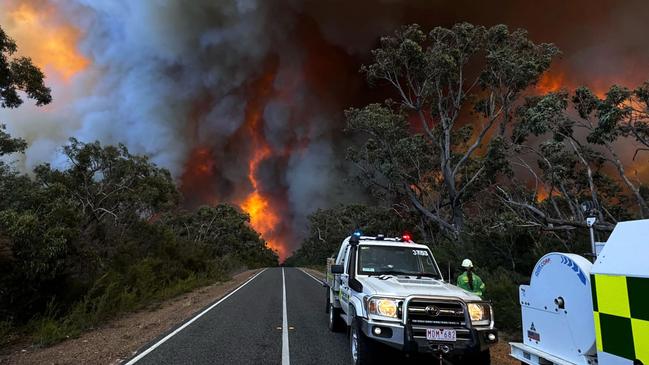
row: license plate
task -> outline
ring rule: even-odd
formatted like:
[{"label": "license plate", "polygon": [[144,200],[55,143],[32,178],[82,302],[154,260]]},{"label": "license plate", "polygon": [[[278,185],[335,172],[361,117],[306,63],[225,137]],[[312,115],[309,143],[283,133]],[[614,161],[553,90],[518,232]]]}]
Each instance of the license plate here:
[{"label": "license plate", "polygon": [[452,329],[427,328],[426,331],[426,336],[427,340],[444,341],[455,342],[457,338],[456,337],[456,330]]}]

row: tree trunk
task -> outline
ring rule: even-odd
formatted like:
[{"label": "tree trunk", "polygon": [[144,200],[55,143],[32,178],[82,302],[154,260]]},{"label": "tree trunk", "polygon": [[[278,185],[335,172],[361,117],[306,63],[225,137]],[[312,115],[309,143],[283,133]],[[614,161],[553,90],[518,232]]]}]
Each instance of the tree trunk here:
[{"label": "tree trunk", "polygon": [[612,157],[612,161],[616,167],[620,176],[624,182],[634,195],[638,203],[640,210],[640,218],[644,218],[645,214],[649,214],[649,207],[644,199],[640,193],[639,189],[632,183],[626,175],[624,167],[622,163],[610,144],[607,142],[606,146],[610,153]]}]

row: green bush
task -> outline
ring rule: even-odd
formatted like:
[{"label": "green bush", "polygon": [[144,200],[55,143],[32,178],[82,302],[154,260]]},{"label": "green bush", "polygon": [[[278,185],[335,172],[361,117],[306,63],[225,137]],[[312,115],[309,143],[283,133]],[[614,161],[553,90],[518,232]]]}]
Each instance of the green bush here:
[{"label": "green bush", "polygon": [[157,244],[157,249],[152,251],[150,256],[134,261],[121,256],[127,255],[128,251],[119,254],[114,266],[95,280],[82,298],[68,307],[65,302],[53,300],[49,302],[46,310],[31,321],[29,326],[33,334],[35,343],[41,346],[47,346],[68,338],[76,337],[82,332],[122,313],[140,309],[216,281],[223,281],[229,278],[228,273],[245,265],[234,255],[213,258],[206,254],[204,249],[186,242],[179,242],[172,239],[168,241],[160,240]]},{"label": "green bush", "polygon": [[[192,290],[216,281],[222,281],[228,278],[224,271],[220,267],[233,267],[232,262],[223,262],[222,266],[216,261],[210,262],[215,269],[199,273],[189,271],[182,273],[173,268],[174,262],[165,262],[157,258],[147,258],[131,266],[126,273],[110,271],[97,280],[86,296],[62,316],[53,307],[42,316],[32,322],[35,343],[42,346],[47,346],[65,339],[78,336],[81,332],[119,314],[143,308],[147,306]],[[170,273],[166,271],[167,264],[171,265]]]},{"label": "green bush", "polygon": [[[29,174],[21,174],[0,158],[0,301],[0,345],[6,344],[19,331],[31,332],[39,345],[49,345],[65,338],[76,336],[82,331],[122,312],[134,310],[217,280],[223,280],[232,271],[239,268],[277,265],[277,256],[251,227],[249,217],[231,206],[202,207],[194,211],[182,211],[180,204],[181,198],[170,172],[153,164],[147,156],[131,154],[124,145],[103,146],[98,142],[84,143],[73,138],[62,148],[66,169],[54,169],[48,164],[39,165]],[[20,73],[14,70],[16,63],[9,57],[16,49],[15,43],[0,30],[0,91],[0,108],[19,106],[23,101],[16,92],[24,91],[41,106],[51,101],[50,90],[43,85],[43,74],[26,59],[21,61]],[[0,156],[24,152],[28,146],[25,140],[11,137],[0,124]]]},{"label": "green bush", "polygon": [[78,329],[68,327],[67,322],[62,322],[53,318],[47,317],[37,319],[32,323],[34,340],[35,345],[43,347],[51,345],[66,339],[76,337],[80,333]]},{"label": "green bush", "polygon": [[498,268],[491,272],[483,272],[481,276],[488,286],[485,292],[485,299],[492,301],[495,311],[496,326],[500,329],[508,332],[519,333],[521,328],[521,313],[518,295],[519,291],[518,288],[520,284],[528,282],[528,278],[522,277],[515,273],[502,268]]},{"label": "green bush", "polygon": [[178,193],[169,172],[154,165],[146,157],[131,155],[124,146],[102,146],[98,143],[84,144],[72,139],[63,151],[71,162],[68,170],[54,170],[48,165],[37,166],[33,177],[23,176],[7,168],[0,168],[0,191],[6,193],[0,204],[0,328],[0,334],[20,328],[31,331],[37,344],[45,346],[78,334],[119,314],[139,309],[212,282],[226,279],[230,273],[238,269],[277,265],[277,256],[250,225],[249,216],[226,204],[187,211],[180,209]]},{"label": "green bush", "polygon": [[15,332],[11,322],[7,321],[0,321],[0,347],[8,343],[12,340],[12,336]]}]

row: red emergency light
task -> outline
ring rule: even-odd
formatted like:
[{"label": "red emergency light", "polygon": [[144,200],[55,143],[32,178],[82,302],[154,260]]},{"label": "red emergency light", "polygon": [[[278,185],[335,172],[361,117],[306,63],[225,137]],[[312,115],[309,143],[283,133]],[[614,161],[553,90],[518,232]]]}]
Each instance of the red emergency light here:
[{"label": "red emergency light", "polygon": [[411,237],[410,233],[405,232],[402,236],[402,241],[406,242],[410,242],[411,241]]}]

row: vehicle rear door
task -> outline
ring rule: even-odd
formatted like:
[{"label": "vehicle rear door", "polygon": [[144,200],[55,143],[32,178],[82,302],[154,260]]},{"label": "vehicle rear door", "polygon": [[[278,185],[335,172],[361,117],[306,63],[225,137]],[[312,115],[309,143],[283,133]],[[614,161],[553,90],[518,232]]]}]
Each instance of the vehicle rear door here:
[{"label": "vehicle rear door", "polygon": [[350,289],[349,285],[350,271],[352,267],[350,260],[351,249],[348,247],[343,258],[342,264],[345,268],[343,274],[341,274],[340,287],[340,291],[339,291],[341,307],[346,314],[350,313],[349,312]]}]

